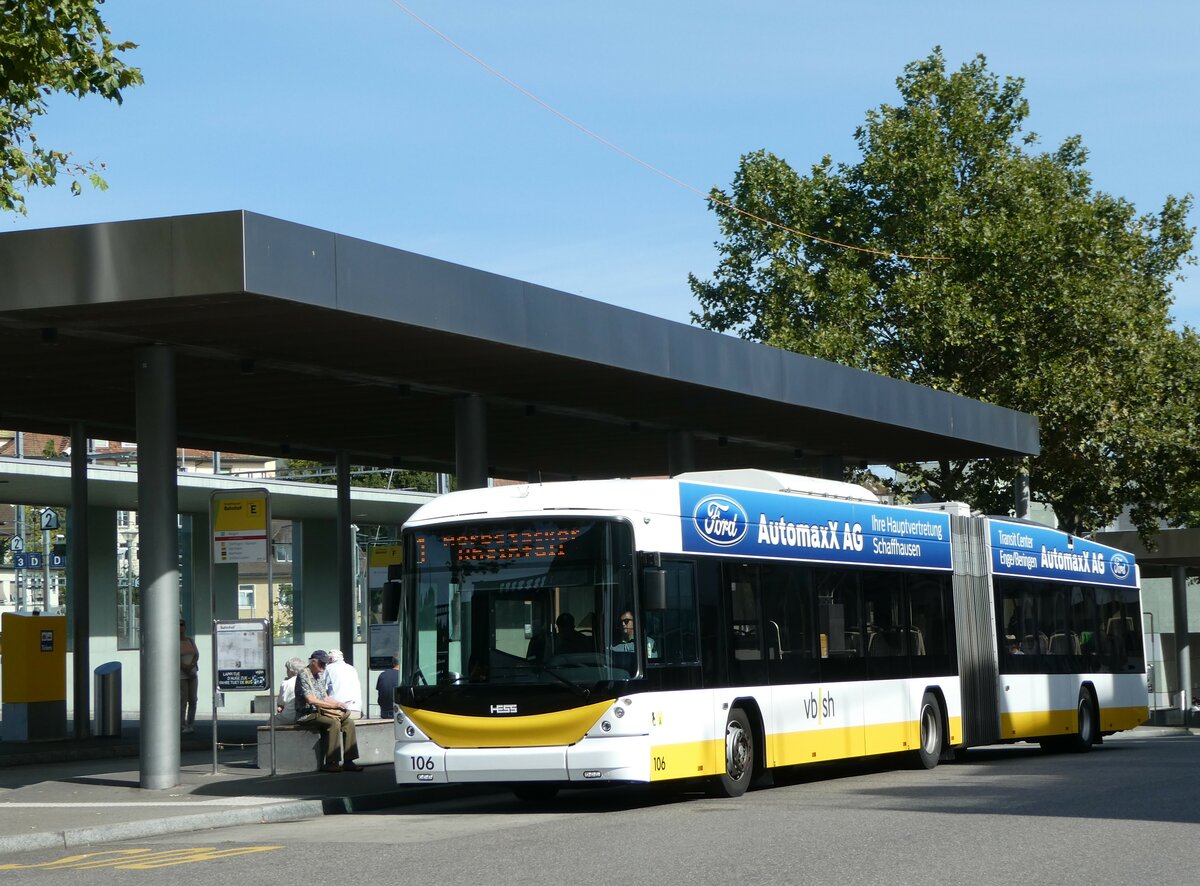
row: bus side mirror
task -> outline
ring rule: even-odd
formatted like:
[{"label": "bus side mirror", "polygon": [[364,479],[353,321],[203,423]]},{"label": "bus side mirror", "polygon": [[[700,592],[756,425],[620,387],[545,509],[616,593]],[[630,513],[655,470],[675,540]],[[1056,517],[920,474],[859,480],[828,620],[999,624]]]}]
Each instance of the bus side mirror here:
[{"label": "bus side mirror", "polygon": [[651,567],[642,570],[641,594],[640,599],[642,611],[659,611],[667,609],[667,593],[666,570],[659,568]]},{"label": "bus side mirror", "polygon": [[383,623],[396,622],[398,618],[402,593],[402,583],[398,581],[388,581],[383,584],[381,603],[381,619]]}]

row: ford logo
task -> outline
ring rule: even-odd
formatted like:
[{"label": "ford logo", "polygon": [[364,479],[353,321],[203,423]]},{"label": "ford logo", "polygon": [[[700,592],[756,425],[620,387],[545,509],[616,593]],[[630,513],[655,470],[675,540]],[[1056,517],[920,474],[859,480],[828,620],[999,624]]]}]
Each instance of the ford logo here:
[{"label": "ford logo", "polygon": [[709,543],[717,546],[726,547],[735,545],[745,537],[748,529],[748,519],[745,509],[735,500],[725,495],[709,495],[699,501],[693,510],[693,518],[698,534]]},{"label": "ford logo", "polygon": [[1129,574],[1130,569],[1130,565],[1127,557],[1120,553],[1114,553],[1110,559],[1111,569],[1114,578],[1123,579]]}]

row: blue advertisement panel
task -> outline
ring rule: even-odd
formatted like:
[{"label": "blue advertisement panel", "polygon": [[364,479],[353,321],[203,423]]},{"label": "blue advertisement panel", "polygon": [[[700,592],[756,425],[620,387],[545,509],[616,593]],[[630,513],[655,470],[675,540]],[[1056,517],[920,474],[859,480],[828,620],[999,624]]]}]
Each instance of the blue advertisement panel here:
[{"label": "blue advertisement panel", "polygon": [[1047,527],[989,519],[989,534],[993,574],[1017,577],[1107,585],[1130,588],[1137,587],[1134,555]]},{"label": "blue advertisement panel", "polygon": [[849,564],[949,571],[952,567],[949,516],[944,513],[865,503],[813,498],[754,490],[739,490],[698,484],[680,483],[680,497],[683,551],[698,553],[755,556],[834,564]]}]

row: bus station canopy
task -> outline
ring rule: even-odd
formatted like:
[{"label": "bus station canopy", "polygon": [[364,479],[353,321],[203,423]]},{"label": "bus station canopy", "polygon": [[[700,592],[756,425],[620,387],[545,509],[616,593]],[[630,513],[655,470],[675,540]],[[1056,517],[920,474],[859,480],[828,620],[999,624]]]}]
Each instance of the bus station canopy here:
[{"label": "bus station canopy", "polygon": [[343,450],[355,464],[455,471],[456,401],[473,396],[485,403],[487,460],[490,476],[518,479],[664,474],[672,432],[685,432],[696,468],[754,467],[803,473],[809,459],[864,463],[1037,454],[1037,421],[1029,415],[385,246],[244,211],[0,233],[0,348],[6,369],[0,399],[0,427],[65,434],[77,422],[94,438],[135,441],[135,349],[148,344],[168,344],[175,352],[177,436],[180,447],[324,460]]}]

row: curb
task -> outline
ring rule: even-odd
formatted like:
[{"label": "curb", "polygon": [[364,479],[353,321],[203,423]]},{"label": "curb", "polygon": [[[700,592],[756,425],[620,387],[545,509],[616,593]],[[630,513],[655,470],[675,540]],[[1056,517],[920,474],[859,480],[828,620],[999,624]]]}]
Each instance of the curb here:
[{"label": "curb", "polygon": [[0,853],[49,849],[66,849],[93,844],[114,842],[242,825],[302,820],[332,815],[371,812],[421,801],[435,795],[442,798],[452,798],[478,794],[482,785],[433,785],[394,791],[359,795],[291,800],[253,808],[238,808],[144,821],[136,821],[60,831],[0,836]]},{"label": "curb", "polygon": [[1200,729],[1181,725],[1173,726],[1142,726],[1108,737],[1113,738],[1119,737],[1129,739],[1162,736],[1172,736],[1195,735],[1200,734]]},{"label": "curb", "polygon": [[111,842],[240,825],[277,822],[319,817],[325,814],[324,807],[326,800],[296,800],[249,809],[234,809],[144,821],[138,821],[53,832],[0,836],[0,852],[10,852],[52,848],[70,848],[96,843]]}]

